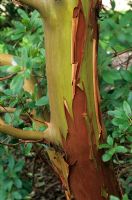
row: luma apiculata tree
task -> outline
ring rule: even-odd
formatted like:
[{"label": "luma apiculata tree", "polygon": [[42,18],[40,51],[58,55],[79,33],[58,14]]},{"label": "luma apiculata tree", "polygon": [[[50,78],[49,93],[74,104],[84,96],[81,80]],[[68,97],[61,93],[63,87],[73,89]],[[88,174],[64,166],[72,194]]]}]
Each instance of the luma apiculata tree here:
[{"label": "luma apiculata tree", "polygon": [[96,71],[97,61],[98,29],[97,22],[97,16],[98,8],[101,3],[100,0],[20,0],[21,4],[26,4],[37,9],[40,13],[44,22],[45,32],[46,64],[46,69],[48,85],[48,91],[50,106],[51,117],[49,123],[47,123],[47,128],[45,132],[33,131],[25,131],[0,123],[0,131],[15,137],[27,140],[42,140],[52,144],[53,148],[46,150],[53,168],[60,178],[65,191],[66,197],[67,200],[74,198],[77,200],[108,200],[110,194],[118,195],[117,185],[113,175],[112,167],[101,162],[101,153],[99,149],[99,144],[103,141],[105,136],[102,122],[102,118],[99,107],[100,98],[99,96],[97,70]]}]

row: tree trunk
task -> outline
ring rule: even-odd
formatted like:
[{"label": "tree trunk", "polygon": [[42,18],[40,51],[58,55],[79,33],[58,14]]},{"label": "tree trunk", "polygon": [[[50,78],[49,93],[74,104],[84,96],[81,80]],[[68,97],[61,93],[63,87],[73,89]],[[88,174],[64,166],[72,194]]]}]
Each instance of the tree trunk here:
[{"label": "tree trunk", "polygon": [[96,69],[97,61],[97,53],[98,35],[97,18],[96,14],[99,3],[100,4],[99,0],[47,0],[36,1],[37,3],[33,0],[21,0],[22,3],[28,4],[38,9],[42,16],[44,22],[46,57],[46,69],[48,85],[48,92],[50,105],[51,117],[50,123],[48,125],[50,141],[53,145],[53,149],[47,150],[51,162],[54,169],[60,177],[65,190],[67,200],[72,199],[72,195],[76,200],[98,200],[109,199],[109,195],[112,194],[118,195],[118,190],[111,167],[101,162],[101,153],[98,148],[100,143],[104,138],[104,131],[101,114],[99,108],[100,96],[99,98],[97,71]]}]

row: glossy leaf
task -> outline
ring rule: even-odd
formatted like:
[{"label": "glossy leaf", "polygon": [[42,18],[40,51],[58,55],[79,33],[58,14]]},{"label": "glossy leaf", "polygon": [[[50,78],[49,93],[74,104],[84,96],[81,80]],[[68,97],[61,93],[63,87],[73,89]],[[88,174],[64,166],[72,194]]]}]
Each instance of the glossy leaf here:
[{"label": "glossy leaf", "polygon": [[128,151],[126,147],[122,146],[117,146],[116,148],[115,146],[115,151],[118,153],[127,153],[127,151]]},{"label": "glossy leaf", "polygon": [[107,138],[107,143],[111,146],[113,146],[114,140],[113,142],[113,138],[109,135]]},{"label": "glossy leaf", "polygon": [[117,197],[112,195],[110,196],[110,200],[121,200]]},{"label": "glossy leaf", "polygon": [[48,105],[49,101],[48,96],[43,96],[45,97],[42,97],[38,100],[36,102],[36,106],[44,106]]},{"label": "glossy leaf", "polygon": [[132,112],[130,106],[127,101],[124,101],[123,104],[123,108],[125,112],[126,116],[130,117],[132,114]]},{"label": "glossy leaf", "polygon": [[16,75],[13,79],[10,84],[10,88],[13,92],[15,94],[19,94],[21,91],[23,87],[24,81],[23,75],[19,74],[21,75]]}]

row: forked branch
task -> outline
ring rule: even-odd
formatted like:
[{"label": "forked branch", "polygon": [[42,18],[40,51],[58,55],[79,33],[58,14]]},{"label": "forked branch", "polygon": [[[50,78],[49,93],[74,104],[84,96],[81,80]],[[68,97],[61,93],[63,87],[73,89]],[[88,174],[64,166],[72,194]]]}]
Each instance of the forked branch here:
[{"label": "forked branch", "polygon": [[32,0],[18,0],[13,2],[17,2],[15,3],[20,2],[22,3],[30,6],[34,8],[38,8],[40,3],[40,1]]},{"label": "forked branch", "polygon": [[49,8],[48,10],[49,5],[49,1],[45,0],[16,0],[16,2],[19,2],[23,4],[27,5],[36,9],[40,12],[44,19],[47,15],[48,13],[49,15]]}]

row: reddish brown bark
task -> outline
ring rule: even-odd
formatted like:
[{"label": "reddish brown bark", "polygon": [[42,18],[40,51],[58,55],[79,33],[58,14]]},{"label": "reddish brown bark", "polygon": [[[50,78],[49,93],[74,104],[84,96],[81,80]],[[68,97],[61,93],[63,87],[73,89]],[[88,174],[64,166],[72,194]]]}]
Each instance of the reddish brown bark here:
[{"label": "reddish brown bark", "polygon": [[73,192],[75,199],[80,200],[91,200],[98,199],[96,200],[108,199],[109,194],[117,194],[117,189],[116,191],[117,186],[112,172],[108,166],[102,163],[101,158],[101,153],[99,152],[95,143],[94,133],[92,131],[92,123],[91,126],[91,130],[88,130],[87,127],[85,118],[87,114],[86,105],[86,97],[85,92],[76,87],[76,93],[75,97],[73,101],[73,114],[74,118],[72,118],[68,112],[67,108],[65,106],[65,110],[68,126],[68,135],[67,140],[64,144],[64,148],[67,155],[67,161],[69,165],[69,184],[72,192]]},{"label": "reddish brown bark", "polygon": [[[78,5],[73,12],[73,21],[72,54],[72,69],[73,71],[72,76],[73,98],[73,103],[72,107],[73,111],[73,119],[70,115],[68,111],[68,107],[65,102],[65,111],[68,127],[68,134],[67,139],[64,143],[64,147],[67,157],[67,161],[69,165],[69,184],[70,188],[73,193],[76,200],[98,200],[109,199],[109,194],[117,194],[117,186],[115,181],[114,176],[110,167],[102,163],[101,158],[101,154],[97,147],[95,135],[96,135],[93,128],[94,125],[92,119],[88,114],[87,107],[87,98],[85,92],[85,88],[81,89],[78,87],[79,81],[80,70],[83,57],[83,53],[85,48],[85,40],[87,40],[88,35],[86,31],[86,27],[85,18],[83,12],[81,1],[79,0]],[[95,76],[96,78],[96,71],[97,41],[98,37],[97,21],[95,18],[95,12],[92,7],[93,3],[92,1],[90,9],[89,22],[93,28],[93,37],[95,40],[93,44],[94,57],[95,61],[94,64]],[[96,81],[95,89],[96,93],[95,100],[98,120],[100,121],[101,116],[99,116],[100,112],[99,110],[98,87],[98,82]],[[88,120],[90,124],[90,129],[88,129],[86,120]]]}]

